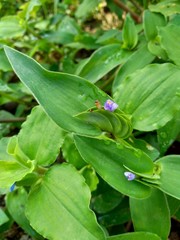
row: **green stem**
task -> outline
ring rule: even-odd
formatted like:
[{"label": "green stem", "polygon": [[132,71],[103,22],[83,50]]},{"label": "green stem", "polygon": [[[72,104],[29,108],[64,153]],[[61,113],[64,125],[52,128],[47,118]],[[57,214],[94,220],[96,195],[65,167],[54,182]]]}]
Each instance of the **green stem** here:
[{"label": "green stem", "polygon": [[138,11],[142,13],[143,12],[143,8],[138,4],[139,3],[134,0],[130,0],[131,3],[136,7]]},{"label": "green stem", "polygon": [[146,9],[148,8],[148,0],[143,0],[143,4],[145,10]]},{"label": "green stem", "polygon": [[5,119],[0,119],[0,123],[12,123],[19,122],[23,122],[27,119],[26,118],[20,117],[19,118]]},{"label": "green stem", "polygon": [[58,14],[57,13],[58,5],[58,0],[54,0],[54,15]]}]

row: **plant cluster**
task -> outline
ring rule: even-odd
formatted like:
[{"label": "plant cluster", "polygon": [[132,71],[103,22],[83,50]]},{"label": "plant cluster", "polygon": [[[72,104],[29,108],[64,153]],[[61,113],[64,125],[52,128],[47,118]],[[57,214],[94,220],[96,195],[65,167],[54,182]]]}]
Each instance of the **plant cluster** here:
[{"label": "plant cluster", "polygon": [[[167,240],[171,230],[171,217],[180,221],[180,156],[169,149],[179,141],[180,125],[180,5],[179,0],[148,1],[134,1],[66,0],[62,1],[38,0],[23,1],[19,0],[10,5],[10,1],[2,1],[1,6],[0,35],[0,106],[0,193],[5,202],[0,211],[0,234],[3,238],[15,221],[32,239],[71,240]],[[106,12],[118,20],[114,29],[103,29],[104,13]]]}]

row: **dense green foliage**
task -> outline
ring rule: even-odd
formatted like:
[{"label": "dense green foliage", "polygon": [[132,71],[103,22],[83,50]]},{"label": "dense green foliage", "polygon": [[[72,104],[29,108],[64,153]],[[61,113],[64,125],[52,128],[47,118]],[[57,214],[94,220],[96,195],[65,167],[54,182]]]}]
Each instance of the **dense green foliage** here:
[{"label": "dense green foliage", "polygon": [[180,6],[179,0],[151,1],[131,0],[127,1],[75,0],[54,1],[46,0],[15,1],[11,6],[10,0],[0,2],[0,105],[0,194],[5,203],[0,210],[0,237],[4,240],[8,230],[13,228],[14,221],[33,239],[66,240],[159,240],[167,240],[171,230],[171,217],[180,220],[180,156],[175,152],[170,151],[172,146],[179,141],[180,125]]}]

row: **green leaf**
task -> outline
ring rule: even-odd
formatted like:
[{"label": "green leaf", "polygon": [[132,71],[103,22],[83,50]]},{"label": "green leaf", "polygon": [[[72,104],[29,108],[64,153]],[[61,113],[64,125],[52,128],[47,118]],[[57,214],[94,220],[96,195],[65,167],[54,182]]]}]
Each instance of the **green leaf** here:
[{"label": "green leaf", "polygon": [[63,142],[65,133],[64,132],[64,131],[49,118],[42,109],[41,106],[36,106],[32,111],[25,122],[23,123],[22,128],[19,134],[18,135],[18,142],[21,149],[28,157],[28,158],[32,160],[36,160],[39,165],[41,165],[46,166],[51,164],[55,161],[57,156],[59,153],[60,148]]},{"label": "green leaf", "polygon": [[95,171],[90,165],[84,167],[79,171],[85,179],[86,183],[89,187],[91,191],[91,192],[96,190],[97,188],[97,186],[99,182],[98,176],[97,176]]},{"label": "green leaf", "polygon": [[0,159],[0,173],[1,171],[0,178],[0,186],[3,188],[10,188],[15,182],[20,180],[27,175],[27,174],[32,172],[34,168],[34,162],[30,161],[26,161],[26,159],[22,159],[20,158],[22,157],[17,155],[18,148],[15,137],[14,139],[13,137],[10,142],[8,142],[10,148],[13,143],[13,148],[12,146],[10,157],[8,156],[6,159],[6,154],[3,153],[2,156],[4,158]]},{"label": "green leaf", "polygon": [[180,53],[179,44],[178,44],[180,41],[180,26],[174,25],[168,25],[168,26],[160,28],[159,31],[159,33],[161,41],[161,45],[162,47],[166,52],[168,56],[173,62],[179,66],[180,66]]},{"label": "green leaf", "polygon": [[3,49],[0,49],[0,70],[3,70],[4,72],[7,71],[11,71],[12,70],[11,65],[10,65],[8,60],[5,54]]},{"label": "green leaf", "polygon": [[[141,69],[147,65],[148,64],[152,62],[155,57],[148,51],[147,46],[148,45],[145,45],[143,46],[131,54],[127,60],[122,66],[118,72],[113,82],[113,90],[114,94],[117,90],[118,92],[118,87],[125,78],[130,74],[134,72],[139,69]],[[138,62],[137,60],[138,58]]]},{"label": "green leaf", "polygon": [[11,187],[14,182],[21,180],[24,176],[33,171],[33,166],[28,168],[19,164],[16,160],[9,161],[1,160],[0,163],[0,170],[1,174],[0,179],[0,184],[2,188],[7,188]]},{"label": "green leaf", "polygon": [[179,220],[180,220],[180,207],[179,209],[176,213],[175,217]]},{"label": "green leaf", "polygon": [[154,188],[151,194],[148,198],[144,199],[134,199],[130,198],[130,205],[131,213],[133,224],[135,231],[146,231],[154,233],[158,235],[163,239],[161,240],[167,240],[169,234],[170,228],[170,215],[168,206],[166,198],[164,194],[160,191]]},{"label": "green leaf", "polygon": [[90,82],[95,83],[105,75],[111,70],[117,66],[125,62],[131,53],[132,52],[122,49],[121,48],[120,44],[110,44],[106,46],[104,46],[95,51],[91,56],[86,62],[82,69],[78,72],[76,73],[80,76],[89,80]]},{"label": "green leaf", "polygon": [[73,43],[75,41],[75,37],[79,34],[80,34],[80,30],[79,26],[76,21],[72,18],[66,15],[60,23],[58,27],[55,32],[49,33],[51,34],[47,35],[47,40],[50,42],[56,43],[65,44]]},{"label": "green leaf", "polygon": [[[40,233],[46,238],[56,240],[62,239],[64,240],[75,239],[82,240],[86,239],[97,240],[104,240],[105,238],[104,234],[102,230],[99,226],[96,221],[95,216],[89,208],[90,198],[90,192],[82,177],[78,173],[71,165],[63,164],[58,166],[54,166],[50,168],[40,183],[33,187],[31,191],[28,199],[26,213],[29,220],[33,228],[37,230]],[[41,220],[43,215],[43,221]]]},{"label": "green leaf", "polygon": [[157,161],[156,162],[160,168],[161,172],[160,171],[159,187],[162,191],[178,199],[180,199],[180,184],[179,180],[180,164],[180,156],[176,155],[170,155],[161,158]]},{"label": "green leaf", "polygon": [[84,112],[78,115],[77,114],[77,119],[78,118],[88,123],[92,123],[91,124],[96,126],[98,128],[103,130],[104,131],[108,132],[112,132],[113,130],[110,120],[105,116],[104,116],[102,112],[97,110],[98,111],[88,112]]},{"label": "green leaf", "polygon": [[71,134],[67,134],[65,138],[61,149],[62,149],[62,152],[63,156],[67,162],[71,163],[74,166],[78,169],[80,169],[86,165],[86,163],[82,158],[79,153],[74,143],[74,140]]},{"label": "green leaf", "polygon": [[160,37],[158,36],[154,39],[149,41],[148,44],[148,49],[149,51],[160,59],[163,59],[164,61],[168,61],[168,57],[166,51],[161,47],[160,42]]},{"label": "green leaf", "polygon": [[180,100],[179,95],[180,83],[179,79],[180,69],[174,65],[168,63],[166,64],[154,64],[147,66],[143,69],[136,72],[127,77],[121,84],[118,90],[114,96],[115,101],[118,103],[120,108],[126,113],[132,115],[132,123],[134,128],[143,131],[151,131],[155,129],[159,129],[172,119],[176,112],[179,110]]},{"label": "green leaf", "polygon": [[179,208],[180,210],[180,201],[177,199],[169,195],[166,195],[166,197],[167,199],[170,212],[170,216],[173,216],[171,217],[175,216],[175,215],[178,210]]},{"label": "green leaf", "polygon": [[148,156],[141,151],[122,144],[117,143],[113,142],[115,141],[76,136],[74,136],[75,143],[81,155],[86,162],[92,165],[99,175],[110,185],[118,191],[126,195],[131,196],[137,198],[142,198],[147,197],[150,193],[151,189],[148,187],[137,181],[128,181],[124,175],[124,172],[128,170],[124,166],[124,165],[131,169],[140,173],[144,173],[146,172],[152,174],[153,169],[153,165],[152,161],[148,157]]},{"label": "green leaf", "polygon": [[169,19],[169,24],[179,25],[180,23],[180,14],[178,14],[173,16],[171,17],[173,18]]},{"label": "green leaf", "polygon": [[8,222],[9,220],[8,216],[6,215],[4,211],[0,208],[0,226],[3,225],[3,224]]},{"label": "green leaf", "polygon": [[119,205],[123,198],[123,195],[115,190],[109,187],[109,185],[106,186],[108,186],[106,190],[105,188],[105,191],[100,192],[98,195],[92,198],[92,204],[91,202],[93,209],[94,210],[99,214],[103,214],[109,212],[115,208]]},{"label": "green leaf", "polygon": [[166,20],[164,16],[162,14],[158,13],[154,13],[148,10],[145,10],[143,14],[143,23],[145,36],[147,40],[147,41],[152,40],[157,36],[158,32],[158,27],[167,25],[166,24]]},{"label": "green leaf", "polygon": [[153,12],[159,12],[166,16],[166,17],[171,16],[171,15],[180,13],[180,4],[178,0],[168,0],[160,2],[158,4],[150,5],[147,7]]},{"label": "green leaf", "polygon": [[172,120],[168,122],[165,126],[159,129],[158,128],[157,134],[159,146],[161,154],[162,156],[167,150],[173,143],[176,139],[178,135],[180,132],[180,127],[179,129],[180,123],[180,112],[177,112],[177,113]]},{"label": "green leaf", "polygon": [[94,135],[98,135],[102,132],[93,126],[82,121],[74,117],[76,115],[81,112],[85,111],[93,106],[96,99],[103,103],[110,97],[105,93],[89,82],[79,77],[72,75],[63,73],[59,73],[51,72],[47,71],[32,59],[21,53],[8,47],[5,47],[5,51],[12,66],[14,70],[20,79],[31,91],[37,100],[44,109],[47,114],[63,129],[69,131],[76,132],[81,134]]},{"label": "green leaf", "polygon": [[141,149],[144,152],[154,161],[159,155],[159,151],[154,147],[142,139],[137,139],[132,136],[130,137],[126,140],[129,144],[135,148]]},{"label": "green leaf", "polygon": [[25,27],[23,19],[18,18],[20,17],[14,16],[6,16],[2,18],[1,17],[0,24],[0,38],[2,39],[6,39],[20,37],[24,34],[25,30]]},{"label": "green leaf", "polygon": [[28,196],[27,192],[22,188],[18,188],[17,190],[7,194],[6,199],[6,205],[8,209],[8,211],[13,218],[16,223],[28,234],[38,240],[43,239],[43,238],[38,235],[30,225],[29,221],[28,220],[25,215],[25,206],[27,202]]},{"label": "green leaf", "polygon": [[22,16],[22,13],[25,15],[26,20],[27,20],[29,19],[31,15],[35,14],[35,12],[39,9],[42,4],[40,0],[30,0],[30,1],[24,4],[25,5],[21,7],[23,7],[23,11],[21,12],[20,11],[20,16]]},{"label": "green leaf", "polygon": [[97,109],[97,110],[86,112],[81,113],[77,115],[78,118],[87,122],[87,123],[91,124],[95,126],[103,131],[110,133],[115,137],[113,138],[122,138],[124,139],[130,136],[132,132],[132,126],[131,121],[128,115],[124,114],[121,110],[117,109],[115,112],[115,113],[101,109]]},{"label": "green leaf", "polygon": [[[118,230],[119,228],[118,224],[119,225],[121,225],[120,228],[122,227],[123,229],[122,225],[127,223],[127,222],[131,221],[131,216],[129,206],[129,202],[127,197],[126,199],[123,195],[124,200],[115,208],[111,211],[99,216],[98,219],[101,224],[107,228],[112,228],[114,226],[118,226]],[[111,201],[112,200],[108,201],[111,202]]]},{"label": "green leaf", "polygon": [[75,16],[78,18],[85,18],[93,11],[94,11],[97,6],[100,2],[99,0],[90,0],[92,1],[87,0],[83,0],[81,4],[78,7],[75,13]]},{"label": "green leaf", "polygon": [[108,237],[107,240],[143,240],[141,239],[146,240],[161,240],[161,238],[157,235],[152,233],[146,232],[135,232],[133,233],[127,233],[115,236]]},{"label": "green leaf", "polygon": [[134,23],[134,22],[129,14],[127,14],[126,17],[123,28],[122,32],[123,48],[131,50],[131,49],[135,48],[136,44],[137,46],[138,39],[138,35],[135,24]]},{"label": "green leaf", "polygon": [[111,29],[109,30],[105,30],[103,34],[101,36],[100,35],[96,41],[96,43],[100,43],[100,44],[104,45],[121,42],[122,40],[121,34],[120,30],[116,29]]},{"label": "green leaf", "polygon": [[7,148],[8,144],[11,139],[10,137],[5,137],[7,138],[1,138],[0,141],[0,160],[4,160],[2,159],[9,160],[13,160],[14,158],[10,155],[7,153]]}]

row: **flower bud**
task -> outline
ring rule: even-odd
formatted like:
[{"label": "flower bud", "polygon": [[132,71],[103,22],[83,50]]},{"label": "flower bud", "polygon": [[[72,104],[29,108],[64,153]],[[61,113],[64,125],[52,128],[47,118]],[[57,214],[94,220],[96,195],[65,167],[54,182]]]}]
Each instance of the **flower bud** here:
[{"label": "flower bud", "polygon": [[104,105],[104,109],[112,112],[118,108],[118,104],[117,104],[111,100],[107,100]]},{"label": "flower bud", "polygon": [[124,172],[124,174],[128,181],[131,181],[135,179],[136,175],[134,173],[130,172]]}]

